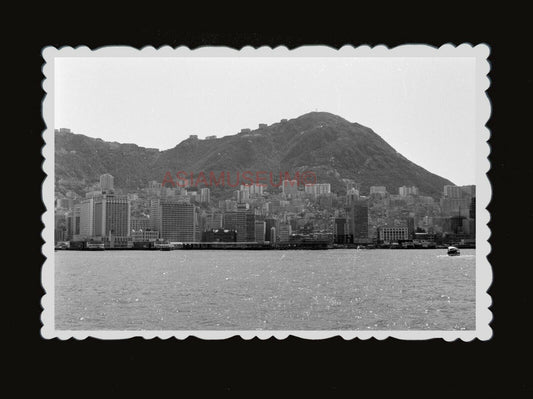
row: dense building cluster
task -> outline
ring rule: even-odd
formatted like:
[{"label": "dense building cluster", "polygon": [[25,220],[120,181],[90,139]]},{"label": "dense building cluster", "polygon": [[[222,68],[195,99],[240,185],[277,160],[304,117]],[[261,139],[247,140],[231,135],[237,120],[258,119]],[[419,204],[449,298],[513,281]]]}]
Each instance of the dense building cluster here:
[{"label": "dense building cluster", "polygon": [[430,246],[442,243],[475,243],[475,186],[444,186],[441,200],[422,195],[417,187],[400,186],[395,194],[389,193],[386,186],[371,186],[365,196],[356,182],[346,181],[346,194],[332,193],[330,184],[326,183],[299,185],[297,180],[284,180],[279,188],[255,184],[245,185],[227,194],[226,199],[214,200],[210,187],[163,187],[159,182],[151,181],[142,189],[127,193],[115,187],[113,175],[104,174],[94,186],[88,187],[83,198],[73,192],[56,193],[55,226],[55,242],[69,242],[71,246],[82,246],[87,243],[100,243],[109,248],[149,247],[156,243],[253,243],[275,246],[297,243],[302,245],[327,244],[331,246],[370,245]]}]

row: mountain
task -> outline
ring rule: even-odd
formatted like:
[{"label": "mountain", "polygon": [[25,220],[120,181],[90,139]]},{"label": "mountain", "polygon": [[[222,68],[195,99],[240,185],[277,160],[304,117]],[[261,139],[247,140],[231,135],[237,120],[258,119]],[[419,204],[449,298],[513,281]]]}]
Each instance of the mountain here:
[{"label": "mountain", "polygon": [[177,171],[193,172],[196,177],[202,171],[207,175],[212,171],[218,175],[221,171],[230,172],[234,184],[236,172],[253,171],[272,171],[276,177],[281,172],[289,172],[292,177],[295,172],[311,171],[316,174],[318,182],[331,182],[332,191],[344,192],[346,178],[360,184],[362,194],[368,193],[369,187],[373,185],[386,186],[388,191],[395,193],[400,185],[417,186],[422,194],[440,198],[444,185],[453,184],[448,180],[436,175],[413,163],[397,152],[378,135],[370,129],[357,123],[352,123],[338,116],[324,112],[312,112],[293,119],[257,129],[219,138],[206,140],[192,138],[186,139],[173,148],[164,151],[140,147],[134,144],[122,144],[95,139],[63,130],[55,130],[56,183],[59,189],[72,189],[78,192],[98,180],[100,174],[109,173],[115,176],[115,186],[132,189],[146,186],[149,180],[162,181],[166,171],[171,172],[174,177]]}]

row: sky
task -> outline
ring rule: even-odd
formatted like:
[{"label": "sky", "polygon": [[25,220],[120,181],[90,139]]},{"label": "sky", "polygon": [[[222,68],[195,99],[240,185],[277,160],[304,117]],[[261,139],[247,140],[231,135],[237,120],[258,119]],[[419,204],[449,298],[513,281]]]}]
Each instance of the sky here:
[{"label": "sky", "polygon": [[416,164],[459,185],[475,184],[475,137],[476,131],[475,58],[357,57],[304,58],[300,57],[221,57],[217,58],[155,57],[124,58],[98,57],[76,57],[55,59],[55,128],[69,128],[75,133],[106,140],[165,150],[175,146],[191,134],[196,134],[201,138],[210,135],[222,136],[236,134],[243,128],[257,128],[259,123],[273,124],[283,118],[291,119],[312,111],[329,112],[371,128],[400,153]]}]

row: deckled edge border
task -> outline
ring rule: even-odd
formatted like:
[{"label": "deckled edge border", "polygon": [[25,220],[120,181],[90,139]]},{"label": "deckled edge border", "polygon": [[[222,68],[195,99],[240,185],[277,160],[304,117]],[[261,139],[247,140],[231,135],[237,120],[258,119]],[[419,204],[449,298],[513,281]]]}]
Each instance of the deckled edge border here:
[{"label": "deckled edge border", "polygon": [[[43,310],[41,314],[41,336],[46,339],[58,338],[62,340],[73,338],[80,340],[89,337],[104,339],[122,339],[135,337],[168,339],[172,337],[183,339],[192,336],[202,339],[223,339],[238,336],[246,340],[254,338],[265,339],[271,338],[282,339],[292,336],[307,339],[323,339],[339,336],[347,340],[357,338],[364,340],[371,338],[382,340],[388,337],[409,340],[423,340],[441,338],[447,341],[461,340],[470,341],[476,338],[483,341],[490,339],[492,335],[490,324],[492,317],[491,307],[492,299],[487,292],[492,282],[492,270],[487,258],[492,248],[489,243],[490,231],[488,224],[490,217],[487,207],[493,194],[487,174],[490,169],[488,141],[491,133],[486,126],[491,114],[491,105],[486,92],[491,84],[488,75],[490,68],[489,58],[490,48],[485,44],[472,45],[465,43],[458,46],[446,44],[439,48],[422,44],[405,44],[390,49],[383,45],[372,47],[365,45],[355,47],[347,45],[337,49],[326,46],[303,46],[290,50],[285,45],[273,48],[266,46],[257,48],[246,46],[239,50],[227,47],[201,47],[193,50],[184,46],[176,48],[164,46],[157,49],[149,45],[140,49],[124,46],[110,46],[91,50],[88,46],[54,48],[50,46],[43,49],[42,54],[44,61],[42,71],[45,77],[42,83],[45,94],[42,107],[43,117],[46,127],[43,133],[45,144],[42,149],[44,160],[42,168],[46,175],[41,189],[46,210],[41,217],[44,224],[42,253],[46,258],[41,271],[42,283],[45,293],[41,299]],[[472,57],[476,59],[476,129],[477,133],[476,152],[477,184],[476,222],[476,329],[467,331],[255,331],[110,331],[106,330],[84,331],[56,330],[54,317],[54,174],[54,62],[57,57]]]}]

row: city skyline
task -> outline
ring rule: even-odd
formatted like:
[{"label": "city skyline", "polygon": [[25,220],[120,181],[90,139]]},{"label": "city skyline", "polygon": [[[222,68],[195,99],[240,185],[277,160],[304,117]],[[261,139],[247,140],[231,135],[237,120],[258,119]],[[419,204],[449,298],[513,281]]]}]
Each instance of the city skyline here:
[{"label": "city skyline", "polygon": [[218,204],[212,198],[210,188],[202,188],[199,193],[194,187],[167,187],[155,181],[148,181],[144,188],[127,192],[114,186],[114,177],[108,173],[101,175],[96,186],[87,187],[84,197],[69,191],[66,197],[56,199],[56,244],[66,241],[74,248],[99,245],[109,248],[152,248],[156,245],[172,245],[179,243],[190,245],[228,245],[245,243],[262,249],[300,247],[327,249],[346,245],[420,247],[426,246],[433,247],[439,242],[475,245],[475,185],[460,186],[444,185],[439,203],[431,197],[420,194],[417,186],[400,186],[397,194],[389,193],[385,186],[371,186],[368,195],[362,195],[353,183],[349,183],[345,195],[338,195],[330,190],[330,185],[321,183],[298,186],[295,180],[285,179],[277,192],[265,191],[261,185],[242,185],[230,194],[230,199],[219,199]]}]

